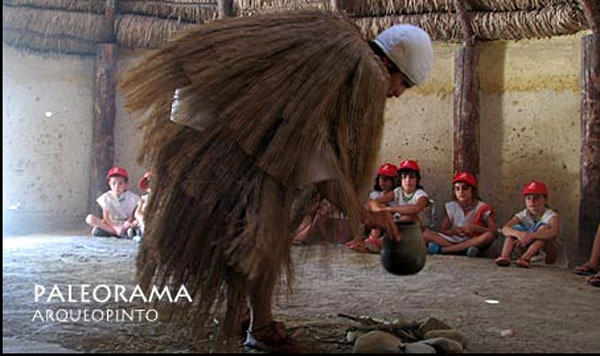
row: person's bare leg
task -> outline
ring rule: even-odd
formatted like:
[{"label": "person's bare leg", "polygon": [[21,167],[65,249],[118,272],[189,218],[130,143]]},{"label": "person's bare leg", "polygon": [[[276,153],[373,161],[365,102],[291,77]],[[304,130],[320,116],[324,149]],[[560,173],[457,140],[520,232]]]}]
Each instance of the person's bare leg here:
[{"label": "person's bare leg", "polygon": [[514,248],[515,243],[516,241],[516,237],[510,236],[506,236],[500,256],[500,257],[504,257],[508,259],[510,259],[510,255]]},{"label": "person's bare leg", "polygon": [[89,214],[86,218],[85,220],[87,224],[93,227],[97,227],[109,233],[114,234],[118,236],[120,233],[120,231],[118,232],[113,229],[113,227],[105,223],[105,221],[96,217],[96,216]]},{"label": "person's bare leg", "polygon": [[528,248],[526,251],[520,258],[529,261],[533,255],[534,255],[541,249],[542,249],[546,242],[542,240],[535,240]]},{"label": "person's bare leg", "polygon": [[432,242],[436,243],[441,246],[444,247],[452,246],[452,243],[448,241],[440,236],[439,236],[437,232],[427,229],[422,233],[422,236],[425,242]]},{"label": "person's bare leg", "polygon": [[598,227],[594,240],[589,260],[588,260],[587,264],[596,269],[598,268],[598,265],[600,257],[600,225],[599,223]]},{"label": "person's bare leg", "polygon": [[272,312],[272,302],[276,279],[273,273],[266,273],[252,283],[250,290],[249,298],[251,313],[250,331],[258,330],[272,323],[273,319]]},{"label": "person's bare leg", "polygon": [[478,236],[469,239],[462,242],[445,247],[442,248],[442,253],[453,253],[463,251],[468,249],[469,247],[474,246],[479,247],[484,246],[492,242],[494,238],[493,233],[488,231]]}]

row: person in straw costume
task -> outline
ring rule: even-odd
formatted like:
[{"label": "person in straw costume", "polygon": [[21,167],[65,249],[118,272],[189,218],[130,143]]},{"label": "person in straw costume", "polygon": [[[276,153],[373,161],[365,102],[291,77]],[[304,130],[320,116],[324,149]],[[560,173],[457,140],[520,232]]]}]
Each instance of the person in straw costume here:
[{"label": "person in straw costume", "polygon": [[422,29],[408,25],[397,25],[383,32],[373,41],[365,41],[356,25],[339,14],[312,11],[218,20],[187,31],[143,59],[127,73],[119,85],[130,113],[145,113],[142,126],[145,133],[138,161],[153,167],[152,196],[149,202],[145,234],[137,260],[138,277],[142,286],[184,284],[196,303],[183,305],[181,311],[200,325],[211,320],[220,307],[226,307],[220,335],[228,339],[238,335],[249,303],[251,318],[245,345],[270,352],[297,351],[294,341],[286,332],[282,324],[274,321],[271,312],[273,295],[278,282],[287,282],[288,293],[294,277],[290,253],[291,235],[319,198],[326,198],[344,211],[352,222],[358,237],[361,217],[394,231],[397,240],[401,237],[389,219],[361,210],[360,198],[364,195],[374,171],[382,134],[385,97],[398,97],[410,86],[423,84],[433,64],[432,41]]}]

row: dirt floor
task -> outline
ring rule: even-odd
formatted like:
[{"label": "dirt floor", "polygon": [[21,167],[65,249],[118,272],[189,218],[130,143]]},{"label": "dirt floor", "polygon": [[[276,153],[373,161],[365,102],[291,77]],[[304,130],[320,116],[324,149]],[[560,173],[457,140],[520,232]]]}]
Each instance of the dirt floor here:
[{"label": "dirt floor", "polygon": [[[456,256],[428,256],[426,266],[418,275],[400,277],[389,274],[382,268],[377,255],[359,254],[339,246],[315,246],[294,247],[294,256],[298,273],[293,296],[277,298],[275,316],[297,332],[303,340],[311,344],[314,352],[352,352],[352,344],[345,341],[346,331],[360,324],[337,314],[368,316],[388,320],[412,321],[435,317],[464,333],[468,339],[466,353],[505,353],[530,352],[587,353],[600,352],[600,289],[584,284],[584,277],[575,275],[566,268],[535,263],[531,269],[495,267],[491,259]],[[51,288],[56,284],[66,289],[66,285],[109,285],[122,284],[134,288],[135,257],[139,246],[135,241],[89,237],[82,232],[3,237],[3,352],[211,352],[209,340],[199,340],[183,322],[163,320],[162,316],[156,321],[115,322],[51,321],[34,318],[36,310],[83,309],[115,309],[133,307],[125,302],[88,303],[51,300],[34,301],[34,289],[36,284]],[[503,331],[511,329],[511,336],[503,336]]]}]

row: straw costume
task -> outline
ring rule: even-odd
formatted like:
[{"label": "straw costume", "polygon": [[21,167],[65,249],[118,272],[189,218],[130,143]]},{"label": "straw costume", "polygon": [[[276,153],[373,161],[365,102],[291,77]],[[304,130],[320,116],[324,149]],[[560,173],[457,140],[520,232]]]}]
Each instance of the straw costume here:
[{"label": "straw costume", "polygon": [[200,323],[219,306],[227,306],[223,327],[226,335],[238,335],[249,289],[254,280],[267,274],[278,280],[292,282],[291,236],[305,215],[314,207],[317,197],[317,182],[321,183],[319,193],[342,209],[353,223],[356,231],[360,220],[360,198],[364,195],[374,171],[383,127],[383,117],[389,74],[354,24],[338,15],[324,12],[304,12],[218,20],[187,32],[145,58],[125,76],[120,88],[131,112],[144,113],[144,138],[139,159],[152,168],[152,194],[147,211],[146,231],[137,260],[138,274],[143,285],[184,284],[197,303],[182,305],[184,311]]}]

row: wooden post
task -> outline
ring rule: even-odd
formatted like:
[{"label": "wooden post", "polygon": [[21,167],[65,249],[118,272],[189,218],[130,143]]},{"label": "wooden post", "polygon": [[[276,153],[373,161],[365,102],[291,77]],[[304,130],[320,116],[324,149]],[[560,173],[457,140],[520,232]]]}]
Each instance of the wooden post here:
[{"label": "wooden post", "polygon": [[582,140],[580,186],[579,229],[579,254],[587,260],[589,256],[597,228],[600,223],[600,32],[583,37],[582,52],[582,86],[581,119]]},{"label": "wooden post", "polygon": [[455,172],[462,171],[466,171],[478,176],[479,172],[479,102],[478,83],[476,73],[478,57],[478,49],[471,46],[467,46],[459,49],[455,57],[455,77],[454,110],[454,149],[453,166]]},{"label": "wooden post", "polygon": [[96,198],[108,189],[105,177],[109,169],[113,166],[115,149],[114,144],[114,128],[116,107],[115,106],[117,45],[112,43],[98,44],[96,56],[96,69],[95,86],[93,136],[93,154],[92,171],[90,193],[90,207],[89,211],[98,213],[99,209],[96,203]]},{"label": "wooden post", "polygon": [[114,142],[114,128],[116,109],[115,101],[116,91],[117,49],[115,28],[116,8],[116,0],[106,0],[105,20],[109,43],[102,43],[97,45],[95,82],[92,148],[92,168],[88,207],[88,211],[100,217],[100,209],[96,202],[97,197],[108,189],[105,175],[114,164],[115,147]]},{"label": "wooden post", "polygon": [[217,7],[218,14],[218,18],[221,19],[235,16],[234,10],[233,7],[233,0],[218,0]]}]

